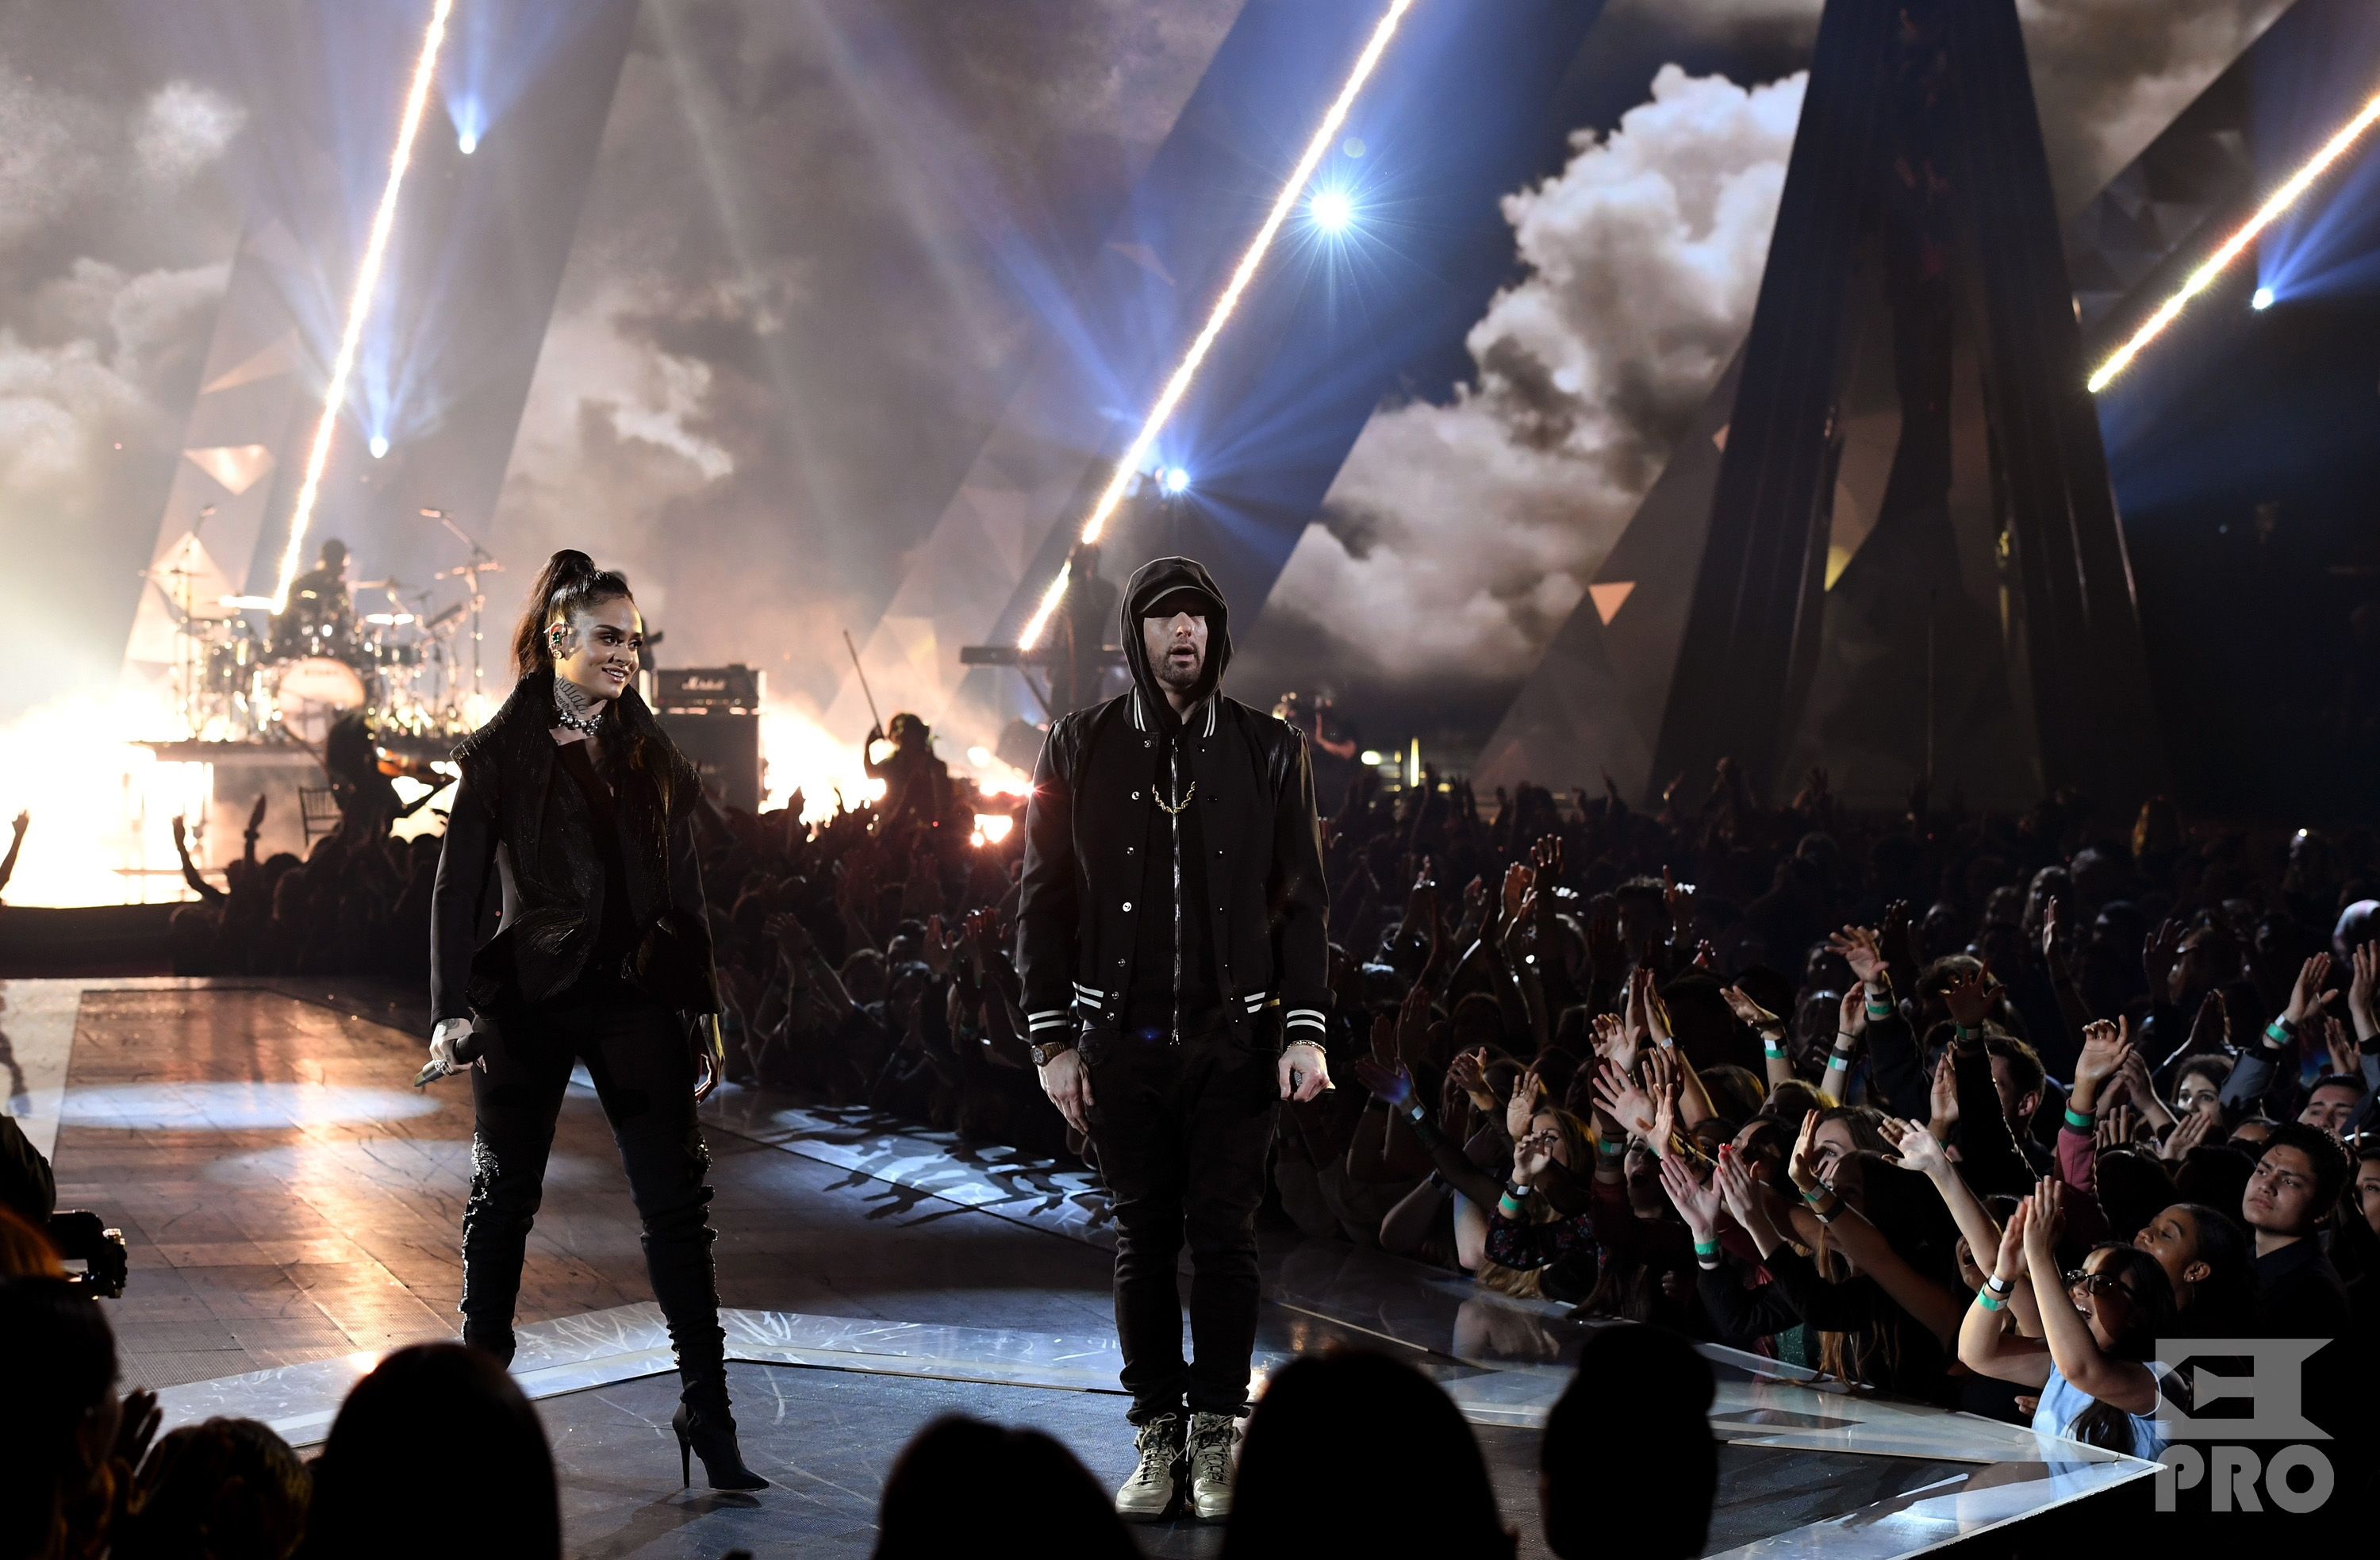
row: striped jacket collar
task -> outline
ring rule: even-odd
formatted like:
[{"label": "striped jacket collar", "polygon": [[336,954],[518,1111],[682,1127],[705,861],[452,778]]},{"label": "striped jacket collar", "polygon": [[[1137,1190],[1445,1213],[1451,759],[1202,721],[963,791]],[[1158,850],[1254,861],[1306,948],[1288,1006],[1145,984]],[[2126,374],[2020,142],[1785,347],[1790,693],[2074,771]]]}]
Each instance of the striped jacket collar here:
[{"label": "striped jacket collar", "polygon": [[[1182,723],[1185,730],[1195,724],[1203,724],[1202,737],[1211,737],[1216,731],[1220,695],[1217,692],[1208,695],[1184,715]],[[1155,725],[1151,706],[1144,703],[1148,696],[1136,685],[1130,693],[1129,713],[1135,729],[1147,732]]]}]

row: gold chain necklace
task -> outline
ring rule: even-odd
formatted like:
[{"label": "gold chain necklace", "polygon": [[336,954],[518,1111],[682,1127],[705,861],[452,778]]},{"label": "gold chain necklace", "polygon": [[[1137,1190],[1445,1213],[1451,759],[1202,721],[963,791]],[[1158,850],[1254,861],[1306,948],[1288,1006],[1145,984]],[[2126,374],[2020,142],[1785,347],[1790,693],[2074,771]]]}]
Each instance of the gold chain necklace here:
[{"label": "gold chain necklace", "polygon": [[1189,789],[1181,798],[1179,802],[1170,802],[1152,789],[1152,799],[1159,808],[1169,815],[1179,815],[1189,804],[1195,796],[1196,785],[1195,779]]}]

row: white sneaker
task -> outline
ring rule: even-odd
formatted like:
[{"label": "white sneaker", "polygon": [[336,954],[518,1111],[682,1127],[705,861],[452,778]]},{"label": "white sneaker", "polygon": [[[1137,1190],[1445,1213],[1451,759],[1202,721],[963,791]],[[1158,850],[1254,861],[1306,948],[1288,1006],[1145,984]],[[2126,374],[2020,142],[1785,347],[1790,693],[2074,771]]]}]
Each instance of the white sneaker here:
[{"label": "white sneaker", "polygon": [[1232,1511],[1238,1420],[1232,1416],[1200,1412],[1194,1415],[1188,1441],[1192,1506],[1198,1520],[1210,1523],[1227,1522]]},{"label": "white sneaker", "polygon": [[1116,1510],[1127,1521],[1153,1522],[1163,1518],[1174,1504],[1178,1489],[1184,1442],[1184,1428],[1180,1414],[1164,1414],[1139,1427],[1135,1441],[1141,1458],[1137,1469],[1116,1495]]}]

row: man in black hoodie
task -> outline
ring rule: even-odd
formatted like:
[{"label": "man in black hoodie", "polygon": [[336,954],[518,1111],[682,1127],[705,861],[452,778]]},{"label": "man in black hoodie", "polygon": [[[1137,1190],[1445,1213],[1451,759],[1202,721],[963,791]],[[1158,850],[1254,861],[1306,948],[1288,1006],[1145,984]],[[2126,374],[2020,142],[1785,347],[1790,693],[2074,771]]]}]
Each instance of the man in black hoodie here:
[{"label": "man in black hoodie", "polygon": [[[1153,1521],[1172,1510],[1186,1473],[1190,1509],[1208,1522],[1229,1517],[1235,1420],[1245,1413],[1259,1293],[1254,1225],[1279,1099],[1310,1100],[1330,1085],[1321,1047],[1328,1000],[1325,882],[1310,772],[1302,737],[1284,723],[1219,693],[1231,652],[1225,603],[1207,570],[1185,557],[1146,564],[1123,591],[1121,630],[1135,684],[1129,692],[1058,720],[1038,760],[1027,817],[1018,952],[1031,1040],[1043,1087],[1072,1126],[1090,1138],[1117,1225],[1116,1316],[1141,1463],[1117,1497],[1125,1517]],[[1183,1360],[1177,1262],[1186,1236],[1195,1266],[1190,1306],[1196,1363]]]}]

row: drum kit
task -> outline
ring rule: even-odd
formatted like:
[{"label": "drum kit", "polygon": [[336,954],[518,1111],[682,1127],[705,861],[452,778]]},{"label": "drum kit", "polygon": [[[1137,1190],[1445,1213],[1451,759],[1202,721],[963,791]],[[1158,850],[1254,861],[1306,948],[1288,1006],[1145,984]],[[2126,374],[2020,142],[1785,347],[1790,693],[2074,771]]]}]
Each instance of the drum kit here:
[{"label": "drum kit", "polygon": [[[376,736],[449,739],[466,733],[484,719],[480,628],[485,602],[481,576],[503,571],[503,565],[441,514],[424,510],[469,544],[466,563],[436,574],[419,590],[394,578],[346,583],[334,567],[303,578],[276,615],[270,597],[224,596],[211,611],[191,601],[195,574],[187,558],[176,567],[152,571],[151,579],[173,613],[179,642],[176,676],[183,725],[190,737],[203,740],[244,742],[293,740],[319,750],[338,717],[360,711]],[[433,609],[452,581],[461,584],[463,597]],[[386,610],[357,612],[357,602]]]}]

